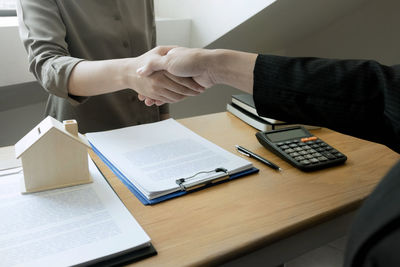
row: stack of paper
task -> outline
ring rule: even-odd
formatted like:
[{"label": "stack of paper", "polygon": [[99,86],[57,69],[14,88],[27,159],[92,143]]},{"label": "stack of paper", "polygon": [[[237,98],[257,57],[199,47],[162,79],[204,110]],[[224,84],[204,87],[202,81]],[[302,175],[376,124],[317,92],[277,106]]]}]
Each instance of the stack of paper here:
[{"label": "stack of paper", "polygon": [[[231,113],[237,117],[251,126],[261,131],[268,131],[280,129],[288,127],[298,126],[301,124],[291,124],[281,121],[265,117],[259,116],[255,107],[255,104],[253,99],[253,95],[247,94],[238,94],[236,95],[232,95],[231,102],[227,104],[227,111]],[[302,126],[308,129],[315,129],[320,127],[305,125],[301,125]]]},{"label": "stack of paper", "polygon": [[22,174],[21,168],[14,170],[2,171],[0,179],[0,266],[58,266],[85,265],[102,262],[108,262],[121,263],[121,257],[125,259],[134,258],[136,252],[154,254],[149,237],[128,211],[91,161],[89,168],[94,183],[25,195],[21,195],[19,185]]},{"label": "stack of paper", "polygon": [[215,172],[214,170],[220,168],[226,169],[228,175],[240,174],[247,170],[254,171],[252,163],[219,147],[189,130],[174,120],[170,119],[164,121],[103,132],[91,133],[86,134],[94,149],[128,187],[146,204],[152,204],[156,202],[146,202],[146,200],[153,200],[173,193],[182,191],[182,187],[177,184],[177,180],[186,179],[186,186],[213,180],[226,174],[222,172]]}]

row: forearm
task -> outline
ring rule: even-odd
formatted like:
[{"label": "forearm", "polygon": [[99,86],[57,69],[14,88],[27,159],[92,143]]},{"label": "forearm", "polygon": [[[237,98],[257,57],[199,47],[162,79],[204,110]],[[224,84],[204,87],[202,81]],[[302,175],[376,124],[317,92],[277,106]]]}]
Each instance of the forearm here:
[{"label": "forearm", "polygon": [[253,72],[257,56],[257,54],[228,50],[219,49],[215,50],[211,50],[207,53],[206,60],[207,62],[211,62],[209,68],[210,75],[214,77],[216,83],[229,85],[236,88],[251,94],[253,93]]},{"label": "forearm", "polygon": [[68,89],[69,94],[79,96],[90,96],[108,93],[128,88],[131,81],[137,79],[136,70],[136,66],[137,60],[134,58],[128,58],[124,59],[118,59],[95,61],[81,61],[75,66],[69,78]]},{"label": "forearm", "polygon": [[400,66],[387,67],[373,61],[363,60],[342,60],[311,58],[294,58],[265,55],[259,55],[254,72],[254,98],[258,114],[289,122],[323,126],[337,131],[368,140],[385,144],[395,150],[400,152],[400,120],[398,114],[400,114],[400,95],[398,91],[400,83]]}]

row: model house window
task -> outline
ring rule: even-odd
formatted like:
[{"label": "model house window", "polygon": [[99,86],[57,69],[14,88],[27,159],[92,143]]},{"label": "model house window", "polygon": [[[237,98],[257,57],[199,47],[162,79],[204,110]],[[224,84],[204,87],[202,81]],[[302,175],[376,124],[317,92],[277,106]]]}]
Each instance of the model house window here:
[{"label": "model house window", "polygon": [[16,0],[0,0],[0,16],[15,16],[16,14]]}]

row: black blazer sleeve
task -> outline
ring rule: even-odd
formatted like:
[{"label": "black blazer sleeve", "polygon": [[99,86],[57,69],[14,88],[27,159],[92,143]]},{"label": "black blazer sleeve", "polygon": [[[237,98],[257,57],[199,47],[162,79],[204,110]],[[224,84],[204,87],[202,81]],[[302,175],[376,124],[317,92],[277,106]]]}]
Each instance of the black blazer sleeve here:
[{"label": "black blazer sleeve", "polygon": [[340,132],[386,145],[397,152],[400,152],[400,65],[388,67],[374,61],[364,60],[342,60],[311,58],[295,58],[265,55],[258,55],[254,71],[254,101],[259,115],[294,123],[299,123],[322,126]]},{"label": "black blazer sleeve", "polygon": [[[362,60],[338,60],[311,58],[294,58],[258,55],[254,71],[254,101],[259,115],[291,122],[323,126],[347,134],[384,144],[400,153],[400,65],[390,67],[381,65],[374,61]],[[400,237],[400,163],[398,163],[380,183],[361,208],[350,233],[345,256],[345,267],[380,266],[400,266],[400,255],[399,251]]]}]

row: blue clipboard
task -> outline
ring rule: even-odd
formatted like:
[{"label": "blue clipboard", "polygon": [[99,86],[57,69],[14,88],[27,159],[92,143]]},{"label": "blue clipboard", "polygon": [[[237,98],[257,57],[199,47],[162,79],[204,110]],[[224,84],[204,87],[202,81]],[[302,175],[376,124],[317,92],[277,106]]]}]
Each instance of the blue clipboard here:
[{"label": "blue clipboard", "polygon": [[135,185],[130,182],[104,155],[91,143],[89,142],[93,150],[99,157],[111,170],[144,205],[152,205],[174,198],[193,192],[198,191],[202,189],[210,187],[214,185],[222,183],[238,178],[251,174],[259,172],[259,169],[253,167],[249,169],[229,176],[228,179],[224,180],[214,183],[210,183],[194,190],[188,191],[179,191],[175,192],[153,199],[149,200],[137,189]]}]

